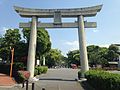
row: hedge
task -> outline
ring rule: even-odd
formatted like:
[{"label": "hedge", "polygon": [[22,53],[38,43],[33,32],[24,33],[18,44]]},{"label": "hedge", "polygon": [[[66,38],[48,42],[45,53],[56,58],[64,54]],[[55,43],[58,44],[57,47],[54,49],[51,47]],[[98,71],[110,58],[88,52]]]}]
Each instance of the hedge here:
[{"label": "hedge", "polygon": [[47,72],[48,68],[47,66],[37,66],[36,65],[35,70],[34,74],[36,75],[39,75]]},{"label": "hedge", "polygon": [[19,73],[18,71],[15,77],[16,82],[19,83],[23,83],[25,80],[24,76],[22,75],[24,74]]},{"label": "hedge", "polygon": [[9,75],[10,73],[10,64],[0,64],[0,73],[3,73]]},{"label": "hedge", "polygon": [[[15,80],[17,81],[17,83],[23,83],[26,80],[25,75],[24,75],[25,73],[28,73],[26,71],[18,71],[15,77]],[[35,67],[34,75],[36,76],[36,75],[39,75],[43,73],[46,73],[48,69],[48,67],[47,66],[37,66]],[[26,74],[27,76],[28,74]],[[21,72],[23,72],[21,73]],[[23,73],[23,74],[22,74]]]},{"label": "hedge", "polygon": [[[13,66],[13,70],[12,75],[15,79],[17,82],[18,83],[22,83],[24,80],[25,82],[25,80],[24,76],[20,73],[17,71],[22,70],[24,71],[25,69],[24,70],[25,67],[23,63],[19,62],[16,63],[14,63]],[[48,69],[48,67],[46,66],[36,66],[35,69],[35,74],[34,72],[35,76],[38,75],[43,74],[41,73],[46,73]],[[0,73],[3,73],[9,75],[10,71],[10,64],[0,64]]]},{"label": "hedge", "polygon": [[[6,64],[0,63],[0,73],[3,73],[9,75],[10,71],[11,64],[10,63]],[[25,66],[24,65],[23,63],[19,62],[15,62],[13,65],[13,76],[14,74],[15,73],[19,70],[23,70]]]},{"label": "hedge", "polygon": [[85,77],[87,78],[87,82],[93,87],[97,90],[120,90],[120,75],[118,74],[111,73],[101,70],[90,70],[85,73]]}]

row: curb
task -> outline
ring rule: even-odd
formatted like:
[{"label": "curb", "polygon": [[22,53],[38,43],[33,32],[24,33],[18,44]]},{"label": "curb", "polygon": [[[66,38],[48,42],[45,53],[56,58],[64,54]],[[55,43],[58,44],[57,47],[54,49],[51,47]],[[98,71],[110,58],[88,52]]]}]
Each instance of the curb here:
[{"label": "curb", "polygon": [[3,87],[1,84],[0,88],[11,88],[15,86],[16,84],[12,85],[8,85],[8,86],[3,85]]},{"label": "curb", "polygon": [[79,82],[83,82],[88,80],[85,78],[81,78],[76,80]]}]

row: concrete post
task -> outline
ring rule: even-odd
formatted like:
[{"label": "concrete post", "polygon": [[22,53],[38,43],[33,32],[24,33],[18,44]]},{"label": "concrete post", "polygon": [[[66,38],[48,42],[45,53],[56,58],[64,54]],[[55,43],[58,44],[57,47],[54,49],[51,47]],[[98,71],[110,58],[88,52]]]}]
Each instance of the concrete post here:
[{"label": "concrete post", "polygon": [[27,65],[27,69],[30,73],[30,78],[33,78],[34,76],[34,70],[35,62],[36,48],[37,32],[37,17],[35,16],[32,17],[31,30],[30,35],[29,48],[28,52]]},{"label": "concrete post", "polygon": [[43,56],[43,66],[45,66],[45,56]]},{"label": "concrete post", "polygon": [[84,23],[84,18],[81,14],[81,16],[78,16],[78,29],[79,43],[80,56],[81,68],[81,78],[84,78],[84,72],[88,71],[89,70],[88,59],[87,54],[86,41],[85,36]]}]

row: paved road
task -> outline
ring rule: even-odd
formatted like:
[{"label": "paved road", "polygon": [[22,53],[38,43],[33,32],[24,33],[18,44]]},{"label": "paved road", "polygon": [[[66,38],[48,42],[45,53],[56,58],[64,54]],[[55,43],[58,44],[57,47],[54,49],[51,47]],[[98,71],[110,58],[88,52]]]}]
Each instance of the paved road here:
[{"label": "paved road", "polygon": [[47,73],[48,74],[44,74],[37,78],[44,79],[48,79],[46,78],[51,79],[63,79],[70,80],[74,80],[79,76],[77,74],[79,70],[77,69],[72,69],[64,68],[61,68],[57,69],[49,69]]},{"label": "paved road", "polygon": [[120,71],[115,71],[117,70],[113,71],[107,71],[109,72],[117,74],[120,74]]},{"label": "paved road", "polygon": [[49,69],[47,73],[48,74],[42,75],[39,77],[37,78],[40,78],[39,84],[41,87],[45,87],[46,90],[83,90],[80,84],[81,83],[79,83],[76,81],[74,80],[77,79],[77,74],[78,70],[76,69],[68,69],[62,68],[60,69]]},{"label": "paved road", "polygon": [[[74,80],[78,77],[77,76],[78,69],[69,69],[62,68],[58,69],[49,69],[47,73],[43,75],[38,76],[36,77],[40,79],[40,80],[36,82],[35,83],[35,90],[42,90],[42,88],[45,88],[45,90],[84,90],[81,86],[79,82],[78,82]],[[0,90],[25,90],[25,88],[21,88],[21,86],[14,86],[16,87],[8,88],[10,87],[4,88],[0,87]],[[33,90],[31,88],[31,85],[29,85],[29,90]]]}]

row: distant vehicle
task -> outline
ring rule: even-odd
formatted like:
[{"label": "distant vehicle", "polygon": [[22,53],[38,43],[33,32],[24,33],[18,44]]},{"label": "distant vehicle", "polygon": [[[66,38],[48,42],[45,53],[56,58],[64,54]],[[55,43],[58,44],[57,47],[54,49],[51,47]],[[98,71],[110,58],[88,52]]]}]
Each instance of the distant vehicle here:
[{"label": "distant vehicle", "polygon": [[72,69],[77,69],[77,65],[75,64],[71,64]]}]

